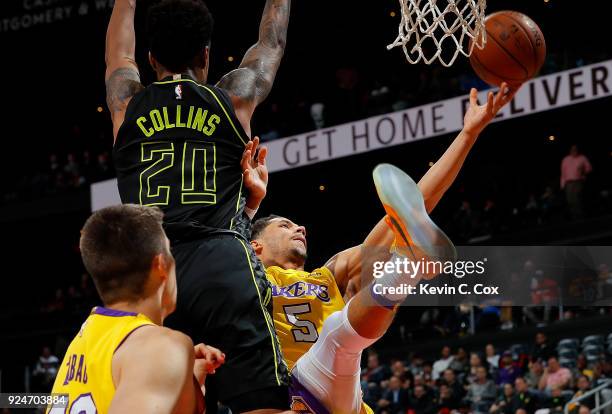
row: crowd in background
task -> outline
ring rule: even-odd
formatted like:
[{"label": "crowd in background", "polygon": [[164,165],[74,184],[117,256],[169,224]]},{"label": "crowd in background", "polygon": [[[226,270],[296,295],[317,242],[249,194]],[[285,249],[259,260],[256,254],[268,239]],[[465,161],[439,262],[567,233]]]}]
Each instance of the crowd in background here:
[{"label": "crowd in background", "polygon": [[[461,347],[452,352],[450,346],[443,346],[438,359],[428,360],[417,354],[381,361],[374,348],[367,351],[361,375],[361,381],[364,401],[378,414],[440,414],[463,413],[514,414],[547,414],[562,413],[570,400],[583,396],[597,386],[612,380],[612,360],[610,339],[595,335],[581,339],[564,339],[555,344],[551,343],[543,332],[538,332],[532,344],[516,344],[505,350],[498,350],[494,344],[487,344],[484,349],[476,349],[471,352]],[[33,391],[43,392],[51,387],[59,368],[59,360],[46,345],[32,369]],[[567,407],[571,414],[589,414],[596,404],[596,396],[592,394],[580,401],[572,403]],[[605,389],[599,392],[600,405],[612,398],[612,389]]]},{"label": "crowd in background", "polygon": [[[459,347],[453,354],[448,346],[442,348],[439,359],[431,362],[415,354],[406,359],[395,359],[382,363],[375,352],[371,351],[367,357],[367,365],[362,371],[362,388],[365,402],[372,407],[377,414],[446,414],[457,412],[520,414],[544,414],[561,413],[570,400],[588,393],[592,388],[612,378],[612,361],[609,354],[603,349],[604,339],[599,336],[595,341],[601,344],[600,351],[587,357],[583,351],[589,348],[591,338],[584,340],[582,347],[577,340],[571,348],[564,348],[563,342],[556,346],[549,342],[545,334],[540,332],[531,345],[516,344],[507,350],[497,350],[493,344],[488,344],[485,348],[471,352]],[[585,399],[568,407],[570,413],[588,414],[595,406],[595,396],[591,395]],[[602,403],[612,398],[609,390],[600,394]],[[573,358],[559,358],[558,353],[572,354]]]}]

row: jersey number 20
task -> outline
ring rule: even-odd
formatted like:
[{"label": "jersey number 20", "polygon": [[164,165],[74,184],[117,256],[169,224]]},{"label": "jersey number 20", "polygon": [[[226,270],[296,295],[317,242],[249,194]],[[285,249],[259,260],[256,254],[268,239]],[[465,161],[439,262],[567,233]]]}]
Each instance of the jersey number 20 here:
[{"label": "jersey number 20", "polygon": [[[199,141],[186,141],[179,150],[182,180],[181,191],[181,204],[216,204],[216,148],[214,143]],[[171,142],[147,142],[142,144],[141,151],[141,162],[150,164],[140,173],[140,185],[139,200],[141,205],[152,206],[164,206],[170,203],[170,186],[157,184],[165,172],[175,166],[175,144]]]}]

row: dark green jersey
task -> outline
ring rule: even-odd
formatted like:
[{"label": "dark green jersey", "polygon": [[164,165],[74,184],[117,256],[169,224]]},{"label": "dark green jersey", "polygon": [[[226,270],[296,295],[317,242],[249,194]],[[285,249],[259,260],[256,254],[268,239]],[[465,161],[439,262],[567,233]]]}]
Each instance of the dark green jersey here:
[{"label": "dark green jersey", "polygon": [[242,216],[245,201],[240,162],[248,138],[236,117],[230,99],[224,91],[213,86],[200,84],[184,75],[175,75],[149,86],[132,98],[127,108],[124,122],[119,130],[114,149],[114,158],[122,202],[159,207],[164,211],[166,232],[172,242],[186,241],[220,230],[234,230]]}]

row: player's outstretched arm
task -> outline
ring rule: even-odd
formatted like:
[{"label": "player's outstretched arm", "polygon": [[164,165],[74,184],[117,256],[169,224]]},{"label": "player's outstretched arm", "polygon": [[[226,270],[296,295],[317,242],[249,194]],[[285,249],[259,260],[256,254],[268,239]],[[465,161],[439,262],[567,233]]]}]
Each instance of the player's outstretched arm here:
[{"label": "player's outstretched arm", "polygon": [[[464,119],[464,127],[440,159],[429,170],[417,185],[423,194],[426,209],[429,214],[436,206],[455,180],[476,140],[482,131],[494,118],[501,108],[511,101],[518,90],[510,90],[507,84],[503,82],[498,93],[488,92],[487,101],[483,106],[478,104],[477,89],[472,89],[470,93],[470,103]],[[362,245],[351,248],[339,253],[330,259],[326,265],[335,276],[341,292],[345,293],[350,281],[353,291],[360,289],[358,285],[362,263],[365,259],[362,254],[363,247],[368,248],[370,252],[379,249],[386,250],[391,247],[394,240],[393,233],[383,218],[376,225],[368,235]]]},{"label": "player's outstretched arm", "polygon": [[106,36],[106,49],[105,53],[106,69],[105,79],[106,87],[106,99],[113,123],[114,139],[124,118],[126,108],[130,98],[142,89],[138,68],[135,59],[135,41],[134,18],[136,6],[136,0],[116,0],[113,9]]},{"label": "player's outstretched arm", "polygon": [[250,135],[250,121],[256,107],[267,97],[270,92],[285,50],[290,12],[291,0],[267,0],[265,6],[259,29],[259,41],[248,50],[238,68],[224,76],[217,85],[229,92],[238,118],[246,132]]},{"label": "player's outstretched arm", "polygon": [[246,212],[250,219],[253,219],[262,201],[265,197],[267,192],[268,176],[268,172],[266,164],[267,147],[259,147],[259,137],[254,137],[245,147],[241,161],[241,166],[243,174],[244,185],[248,192],[248,196],[246,202]]},{"label": "player's outstretched arm", "polygon": [[109,409],[109,414],[138,413],[157,413],[162,414],[179,413],[195,413],[198,409],[198,393],[202,392],[197,388],[194,379],[194,349],[191,339],[179,332],[156,326],[146,326],[133,332],[116,352],[113,358],[113,379],[115,383],[116,392]]}]

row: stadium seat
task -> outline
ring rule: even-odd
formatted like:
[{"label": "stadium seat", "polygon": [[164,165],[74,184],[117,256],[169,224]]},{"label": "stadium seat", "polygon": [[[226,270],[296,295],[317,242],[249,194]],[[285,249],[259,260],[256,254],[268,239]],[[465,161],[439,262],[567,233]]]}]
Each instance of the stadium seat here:
[{"label": "stadium seat", "polygon": [[609,344],[608,344],[607,348],[607,352],[608,354],[612,355],[612,343],[611,343]]},{"label": "stadium seat", "polygon": [[570,348],[561,348],[558,350],[558,354],[559,358],[574,359],[576,359],[578,354],[576,349]]},{"label": "stadium seat", "polygon": [[609,344],[612,344],[612,333],[610,333],[609,335],[608,333],[607,340],[606,342]]},{"label": "stadium seat", "polygon": [[592,354],[602,354],[604,351],[603,345],[586,345],[581,352],[585,354],[585,355]]},{"label": "stadium seat", "polygon": [[572,369],[576,368],[576,361],[571,359],[564,358],[560,358],[559,360],[559,364],[563,367],[570,369]]},{"label": "stadium seat", "polygon": [[586,357],[587,363],[592,364],[599,362],[602,358],[598,355],[595,354],[591,355],[587,355]]},{"label": "stadium seat", "polygon": [[579,345],[579,340],[576,338],[566,338],[561,340],[560,340],[557,346],[558,351],[559,350],[563,348],[568,348],[577,350]]},{"label": "stadium seat", "polygon": [[585,348],[586,346],[593,345],[599,345],[603,346],[604,342],[604,339],[602,335],[591,335],[584,338],[582,343],[582,347]]}]

